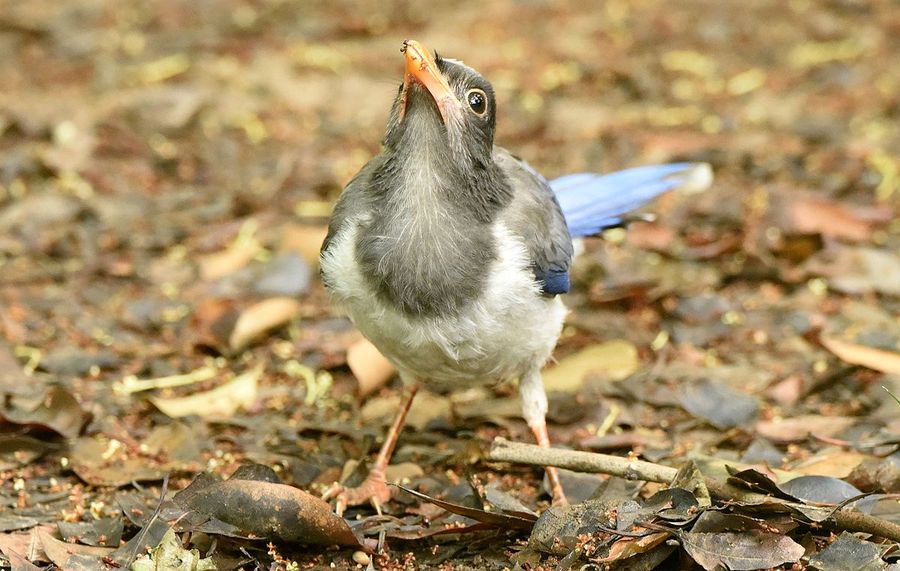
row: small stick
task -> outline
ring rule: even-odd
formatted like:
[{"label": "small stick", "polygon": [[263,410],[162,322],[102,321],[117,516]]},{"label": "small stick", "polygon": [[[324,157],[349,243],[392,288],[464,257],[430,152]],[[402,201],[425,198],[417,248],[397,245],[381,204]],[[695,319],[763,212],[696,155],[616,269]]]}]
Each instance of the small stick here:
[{"label": "small stick", "polygon": [[612,475],[631,480],[641,480],[668,484],[673,480],[677,472],[675,468],[643,461],[602,454],[553,448],[545,448],[535,445],[512,442],[502,438],[495,438],[489,456],[489,460],[543,466],[553,466],[579,472],[600,473]]},{"label": "small stick", "polygon": [[[488,460],[532,465],[543,467],[552,466],[580,472],[609,474],[631,480],[640,480],[670,484],[678,471],[674,468],[649,462],[602,454],[553,448],[543,448],[536,445],[512,442],[502,438],[495,438],[488,456]],[[867,533],[900,543],[900,525],[859,511],[838,506],[831,517],[833,527],[845,531]],[[724,482],[707,477],[705,482],[710,494],[724,500],[753,504],[776,503],[795,508],[803,505],[770,496],[746,491]]]}]

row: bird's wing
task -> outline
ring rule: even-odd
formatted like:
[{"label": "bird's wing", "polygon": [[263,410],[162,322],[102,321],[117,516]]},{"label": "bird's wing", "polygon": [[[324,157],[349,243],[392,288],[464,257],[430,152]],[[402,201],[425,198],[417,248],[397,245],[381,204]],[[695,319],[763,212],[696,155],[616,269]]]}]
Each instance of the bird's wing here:
[{"label": "bird's wing", "polygon": [[555,179],[549,183],[559,203],[572,236],[578,237],[595,235],[605,229],[623,224],[625,214],[643,205],[662,193],[677,187],[690,187],[694,190],[702,190],[711,183],[712,175],[709,165],[702,163],[675,163],[671,164],[643,166],[604,175],[589,173],[574,174]]},{"label": "bird's wing", "polygon": [[495,148],[494,159],[506,175],[513,189],[513,200],[502,216],[506,227],[523,241],[531,260],[531,266],[535,277],[545,294],[552,295],[567,293],[570,288],[568,273],[573,255],[573,245],[562,210],[546,180],[525,162],[501,148]]},{"label": "bird's wing", "polygon": [[377,155],[366,164],[346,185],[333,209],[326,236],[321,247],[320,256],[328,250],[337,234],[352,220],[372,209],[372,199],[365,191],[370,181],[371,175],[383,159],[383,155]]}]

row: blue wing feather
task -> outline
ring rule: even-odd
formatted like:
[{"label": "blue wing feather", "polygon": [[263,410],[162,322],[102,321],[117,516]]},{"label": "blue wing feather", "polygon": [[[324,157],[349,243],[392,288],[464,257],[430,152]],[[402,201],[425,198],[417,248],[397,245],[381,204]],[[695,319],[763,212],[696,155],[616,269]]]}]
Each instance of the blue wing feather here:
[{"label": "blue wing feather", "polygon": [[672,163],[674,164],[643,166],[605,175],[582,173],[560,177],[549,183],[558,201],[572,237],[580,237],[594,235],[605,229],[619,225],[623,222],[622,216],[650,201],[661,194],[678,186],[684,182],[684,177],[678,175],[688,175],[696,165],[692,163]]}]

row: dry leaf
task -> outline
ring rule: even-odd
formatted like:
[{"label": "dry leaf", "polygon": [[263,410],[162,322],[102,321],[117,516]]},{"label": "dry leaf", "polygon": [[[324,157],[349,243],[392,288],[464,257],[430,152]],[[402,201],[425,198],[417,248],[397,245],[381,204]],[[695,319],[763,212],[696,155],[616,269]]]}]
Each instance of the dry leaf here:
[{"label": "dry leaf", "polygon": [[395,374],[396,370],[392,363],[385,358],[372,343],[364,338],[351,346],[347,351],[347,364],[358,381],[358,392],[360,396],[367,396],[388,382]]},{"label": "dry leaf", "polygon": [[685,549],[697,563],[707,570],[724,568],[736,571],[747,570],[766,569],[798,561],[804,554],[804,548],[789,537],[756,531],[749,531],[741,533],[684,533],[679,536]]},{"label": "dry leaf", "polygon": [[813,415],[803,415],[784,419],[760,421],[756,423],[756,430],[759,434],[775,442],[784,443],[804,440],[811,434],[822,436],[834,436],[856,423],[859,419],[851,417],[844,417]]},{"label": "dry leaf", "polygon": [[64,542],[51,536],[47,531],[37,532],[44,551],[52,562],[62,569],[76,571],[102,568],[102,559],[112,552],[113,548],[103,547],[95,547]]},{"label": "dry leaf", "polygon": [[306,225],[295,224],[284,227],[281,242],[278,248],[282,251],[291,251],[300,254],[306,261],[312,265],[318,265],[320,249],[327,234],[327,225]]},{"label": "dry leaf", "polygon": [[294,319],[299,312],[300,306],[299,302],[293,298],[283,297],[276,297],[259,302],[247,308],[240,313],[229,336],[229,347],[236,351],[243,348],[269,330],[285,324]]},{"label": "dry leaf", "polygon": [[345,521],[334,513],[328,503],[302,490],[277,482],[238,478],[237,473],[230,480],[220,481],[201,476],[174,498],[180,505],[233,525],[241,530],[263,537],[304,544],[360,546],[359,542]]},{"label": "dry leaf", "polygon": [[837,478],[844,478],[850,475],[854,469],[870,456],[851,450],[832,449],[809,458],[798,464],[791,467],[790,472],[800,475],[816,475],[829,476]]},{"label": "dry leaf", "polygon": [[163,413],[172,418],[179,418],[194,415],[204,418],[214,417],[219,418],[231,416],[241,408],[248,408],[256,399],[258,381],[264,369],[261,365],[236,377],[231,381],[214,389],[184,397],[166,398],[150,397],[150,401]]},{"label": "dry leaf", "polygon": [[871,236],[872,230],[871,213],[865,217],[866,212],[838,202],[815,196],[799,196],[793,198],[785,207],[785,220],[781,222],[781,227],[789,233],[804,234],[817,234],[857,242],[866,240]]},{"label": "dry leaf", "polygon": [[589,375],[604,375],[614,380],[623,379],[636,371],[639,367],[637,348],[626,340],[615,340],[590,346],[573,355],[563,358],[559,363],[543,373],[544,386],[549,391],[561,391],[574,392],[581,388]]},{"label": "dry leaf", "polygon": [[254,240],[248,240],[237,242],[225,250],[201,257],[198,261],[202,279],[206,281],[213,281],[228,275],[246,266],[261,250],[261,245]]},{"label": "dry leaf", "polygon": [[88,413],[84,412],[75,397],[63,388],[56,386],[47,389],[45,393],[32,396],[11,396],[7,406],[0,408],[0,418],[14,424],[43,427],[54,431],[67,438],[74,438],[80,433],[81,429],[90,417]]},{"label": "dry leaf", "polygon": [[823,346],[844,361],[851,364],[858,365],[886,373],[900,374],[900,353],[876,348],[845,341],[832,337],[823,336],[820,340]]}]

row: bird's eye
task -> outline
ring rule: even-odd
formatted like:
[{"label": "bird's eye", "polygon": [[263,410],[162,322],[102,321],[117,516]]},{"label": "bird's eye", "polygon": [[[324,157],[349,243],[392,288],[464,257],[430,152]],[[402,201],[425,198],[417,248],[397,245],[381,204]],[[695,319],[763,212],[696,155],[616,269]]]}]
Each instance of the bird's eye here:
[{"label": "bird's eye", "polygon": [[473,112],[480,116],[484,115],[487,109],[487,97],[484,91],[478,88],[469,90],[466,94],[466,100]]}]

